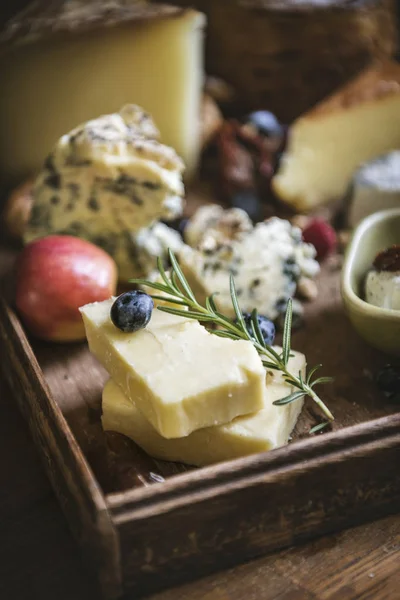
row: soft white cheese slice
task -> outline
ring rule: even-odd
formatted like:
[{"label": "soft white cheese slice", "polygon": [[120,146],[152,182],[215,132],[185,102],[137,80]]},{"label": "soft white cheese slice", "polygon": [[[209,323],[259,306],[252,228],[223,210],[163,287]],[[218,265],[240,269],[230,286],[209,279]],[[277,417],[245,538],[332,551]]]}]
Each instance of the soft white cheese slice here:
[{"label": "soft white cheese slice", "polygon": [[381,210],[400,207],[400,151],[394,151],[365,164],[356,172],[349,190],[347,201],[348,201],[348,226],[355,227],[361,220],[370,215]]},{"label": "soft white cheese slice", "polygon": [[[87,17],[79,18],[78,9],[85,10],[88,3],[63,2],[54,7],[45,18],[35,18],[22,30],[21,37],[32,31],[26,42],[3,44],[0,66],[2,89],[0,100],[0,173],[2,180],[14,184],[39,172],[44,161],[57,139],[80,123],[104,114],[116,113],[124,104],[134,103],[144,107],[153,117],[161,132],[162,142],[174,148],[185,161],[188,176],[195,171],[200,149],[199,120],[203,80],[203,41],[204,15],[194,11],[148,5],[135,6],[130,3],[115,3],[114,7],[102,2],[91,3]],[[42,22],[45,29],[52,19],[55,25],[44,32],[34,31]]]},{"label": "soft white cheese slice", "polygon": [[137,406],[161,436],[168,438],[183,437],[200,428],[228,422],[237,416],[257,411],[263,406],[265,373],[259,356],[251,342],[220,338],[210,333],[196,321],[164,313],[154,308],[150,322],[146,328],[132,334],[123,333],[112,324],[110,317],[110,311],[114,298],[106,301],[87,305],[81,308],[90,350],[96,357],[132,402],[136,402]]},{"label": "soft white cheese slice", "polygon": [[391,272],[389,271],[381,271],[371,270],[367,275],[365,285],[365,298],[368,303],[385,309],[400,310],[400,271]]},{"label": "soft white cheese slice", "polygon": [[[284,406],[274,406],[273,402],[289,394],[294,390],[283,381],[282,375],[275,371],[274,375],[267,375],[265,390],[265,405],[263,409],[254,414],[238,417],[231,422],[223,425],[205,428],[195,431],[185,438],[165,439],[159,434],[139,410],[136,403],[129,400],[118,385],[112,380],[108,381],[103,391],[102,422],[104,430],[111,430],[128,436],[146,451],[150,455],[156,458],[201,466],[273,449],[285,445],[295,425],[303,405],[303,399]],[[295,353],[289,362],[289,370],[294,374],[305,373],[305,356],[299,353]],[[229,403],[229,397],[224,400]]]}]

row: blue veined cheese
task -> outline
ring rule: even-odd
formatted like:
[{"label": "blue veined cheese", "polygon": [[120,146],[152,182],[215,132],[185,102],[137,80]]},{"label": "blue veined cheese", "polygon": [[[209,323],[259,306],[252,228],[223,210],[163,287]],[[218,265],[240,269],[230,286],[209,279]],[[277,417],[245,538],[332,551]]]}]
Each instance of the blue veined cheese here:
[{"label": "blue veined cheese", "polygon": [[34,185],[33,192],[34,202],[31,217],[24,236],[26,242],[53,233],[75,235],[88,240],[105,249],[116,261],[121,271],[121,279],[128,269],[130,278],[132,271],[127,266],[135,267],[136,257],[134,235],[159,219],[175,218],[181,214],[183,206],[184,186],[182,181],[183,163],[174,150],[158,141],[159,133],[150,116],[136,105],[127,105],[119,113],[103,116],[83,124],[60,138],[47,160]]},{"label": "blue veined cheese", "polygon": [[205,236],[210,236],[229,239],[233,237],[238,238],[241,234],[251,231],[253,227],[251,219],[245,211],[239,208],[233,208],[226,210],[220,205],[214,204],[210,204],[199,207],[196,212],[189,221],[184,231],[184,237],[186,242],[193,247],[197,247],[202,241]]},{"label": "blue veined cheese", "polygon": [[168,249],[171,249],[174,253],[178,253],[183,245],[182,239],[178,232],[169,227],[163,223],[157,222],[147,228],[144,228],[135,233],[130,234],[132,245],[131,259],[127,261],[124,256],[124,248],[121,249],[121,256],[114,255],[119,265],[119,278],[125,281],[131,278],[147,278],[153,274],[157,268],[157,259],[159,256],[166,265],[168,261]]},{"label": "blue veined cheese", "polygon": [[364,218],[376,212],[381,210],[400,207],[400,151],[397,150],[382,156],[361,166],[355,174],[348,195],[348,222],[349,226],[354,227]]},{"label": "blue veined cheese", "polygon": [[[316,252],[313,246],[303,242],[300,229],[294,227],[287,221],[275,217],[246,229],[237,227],[238,217],[236,208],[236,218],[232,220],[232,229],[226,227],[229,211],[224,211],[223,218],[224,224],[222,228],[217,220],[204,233],[202,238],[196,230],[197,247],[193,248],[186,245],[179,251],[179,258],[182,269],[199,300],[203,302],[206,296],[216,292],[215,301],[219,309],[227,315],[234,316],[230,293],[229,283],[230,275],[234,276],[237,293],[241,309],[248,312],[256,308],[259,313],[271,319],[276,319],[286,308],[287,300],[295,294],[298,281],[302,278],[313,278],[319,273],[319,265],[315,258]],[[245,224],[245,219],[242,215],[240,223]],[[206,220],[203,212],[202,219]]]}]

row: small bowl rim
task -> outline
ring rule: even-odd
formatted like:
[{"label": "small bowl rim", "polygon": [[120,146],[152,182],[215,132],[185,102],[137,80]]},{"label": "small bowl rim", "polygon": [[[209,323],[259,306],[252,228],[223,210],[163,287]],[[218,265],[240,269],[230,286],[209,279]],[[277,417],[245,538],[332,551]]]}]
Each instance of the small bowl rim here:
[{"label": "small bowl rim", "polygon": [[341,286],[342,296],[345,302],[348,301],[356,310],[368,313],[371,317],[388,320],[400,321],[400,310],[394,309],[382,308],[371,304],[367,302],[354,292],[351,283],[351,275],[356,255],[359,250],[360,240],[364,233],[368,230],[375,224],[381,221],[389,220],[393,218],[400,217],[400,207],[380,211],[372,214],[363,219],[354,230],[352,237],[346,252],[342,272],[342,279]]}]

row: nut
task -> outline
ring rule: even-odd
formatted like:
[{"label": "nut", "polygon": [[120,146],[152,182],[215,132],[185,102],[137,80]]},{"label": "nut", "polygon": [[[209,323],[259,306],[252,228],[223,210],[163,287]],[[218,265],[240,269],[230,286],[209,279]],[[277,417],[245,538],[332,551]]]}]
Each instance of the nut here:
[{"label": "nut", "polygon": [[305,300],[311,301],[315,299],[318,295],[318,288],[316,283],[311,279],[307,277],[301,277],[298,282],[297,287],[297,294]]},{"label": "nut", "polygon": [[223,123],[223,118],[221,112],[213,99],[208,94],[203,94],[203,97],[201,107],[201,116],[200,120],[201,124],[201,145],[203,150],[207,147],[214,138],[221,127]]},{"label": "nut", "polygon": [[8,234],[11,238],[18,240],[22,240],[31,213],[33,202],[32,190],[33,186],[33,180],[28,180],[13,190],[7,200],[4,209],[2,217]]}]

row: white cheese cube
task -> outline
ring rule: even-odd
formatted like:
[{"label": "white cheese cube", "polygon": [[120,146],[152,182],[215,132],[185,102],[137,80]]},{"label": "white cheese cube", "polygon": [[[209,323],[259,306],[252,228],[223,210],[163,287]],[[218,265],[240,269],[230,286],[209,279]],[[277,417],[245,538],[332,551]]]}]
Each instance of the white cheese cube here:
[{"label": "white cheese cube", "polygon": [[[256,413],[250,415],[238,417],[229,423],[223,425],[205,428],[195,431],[185,438],[167,439],[161,437],[138,408],[136,402],[127,399],[120,387],[112,380],[107,383],[103,391],[102,422],[104,430],[116,431],[129,437],[145,450],[150,455],[158,459],[176,461],[198,466],[206,465],[276,448],[286,444],[304,404],[302,399],[283,406],[274,406],[273,402],[291,393],[293,389],[285,383],[280,373],[271,371],[266,380],[264,408]],[[295,352],[289,363],[289,370],[297,376],[299,371],[305,372],[305,356]],[[229,403],[230,399],[226,397],[225,402]]]},{"label": "white cheese cube", "polygon": [[168,438],[183,437],[197,429],[230,421],[237,416],[257,411],[263,407],[265,371],[256,350],[251,342],[220,338],[210,333],[196,321],[164,313],[155,308],[147,328],[132,334],[123,333],[112,324],[110,317],[110,310],[113,303],[113,298],[107,301],[87,305],[81,308],[90,349],[131,401],[136,402],[138,407],[161,436]]},{"label": "white cheese cube", "polygon": [[363,219],[373,213],[381,210],[400,207],[400,151],[394,151],[375,160],[365,164],[355,173],[348,195],[348,226],[355,227]]}]

